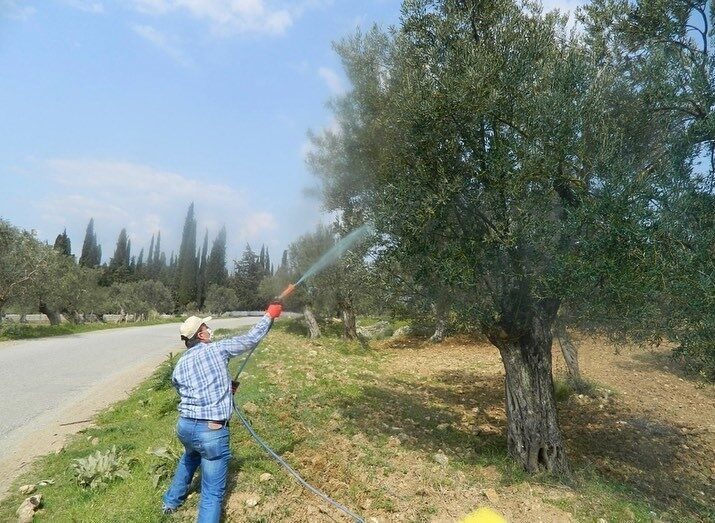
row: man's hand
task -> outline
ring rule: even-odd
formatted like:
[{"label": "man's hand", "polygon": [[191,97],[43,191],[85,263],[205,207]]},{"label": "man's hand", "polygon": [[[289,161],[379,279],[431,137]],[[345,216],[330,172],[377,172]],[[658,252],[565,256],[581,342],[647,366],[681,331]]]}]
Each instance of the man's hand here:
[{"label": "man's hand", "polygon": [[277,303],[271,303],[267,309],[265,313],[271,317],[271,319],[275,319],[279,317],[281,315],[282,311],[282,306],[281,304],[276,302]]}]

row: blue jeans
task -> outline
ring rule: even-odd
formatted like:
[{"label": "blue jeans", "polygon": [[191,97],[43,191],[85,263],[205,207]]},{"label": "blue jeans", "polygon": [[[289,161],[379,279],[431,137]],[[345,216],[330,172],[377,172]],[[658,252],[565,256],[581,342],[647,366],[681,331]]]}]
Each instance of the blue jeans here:
[{"label": "blue jeans", "polygon": [[216,523],[220,522],[221,507],[225,491],[229,461],[231,457],[229,445],[229,428],[209,429],[207,421],[180,417],[177,426],[177,435],[186,449],[179,462],[171,485],[163,497],[164,507],[178,508],[186,499],[193,476],[200,464],[201,467],[201,493],[197,522],[202,523]]}]

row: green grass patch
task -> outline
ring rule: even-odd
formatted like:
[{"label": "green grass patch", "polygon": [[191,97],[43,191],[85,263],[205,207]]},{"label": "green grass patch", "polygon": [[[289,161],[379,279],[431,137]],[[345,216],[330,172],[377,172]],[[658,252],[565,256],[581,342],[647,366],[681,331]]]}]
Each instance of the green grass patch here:
[{"label": "green grass patch", "polygon": [[[401,358],[415,357],[413,351],[390,351],[382,344],[367,350],[358,343],[327,337],[312,341],[296,333],[296,321],[280,320],[262,343],[243,373],[237,399],[257,434],[311,483],[361,515],[386,520],[421,521],[467,513],[485,503],[484,488],[508,489],[531,484],[543,489],[543,503],[571,512],[578,521],[652,521],[652,510],[664,515],[663,507],[656,509],[643,495],[584,464],[576,464],[571,482],[547,475],[528,476],[508,456],[503,433],[478,432],[467,421],[477,403],[479,412],[494,410],[503,394],[501,377],[451,370],[428,380],[404,365],[398,370],[390,365]],[[44,456],[17,482],[12,494],[0,504],[0,521],[11,521],[24,496],[17,493],[17,486],[50,478],[55,483],[41,487],[45,507],[36,516],[36,521],[71,522],[194,521],[199,497],[194,492],[179,513],[162,520],[160,503],[182,449],[174,433],[178,398],[169,380],[176,356],[170,357],[133,395],[97,416],[96,425],[75,436],[61,453]],[[323,521],[318,507],[325,508],[324,502],[303,491],[253,440],[235,417],[231,425],[231,446],[234,456],[230,466],[226,512],[226,521]],[[126,465],[129,475],[111,478],[95,488],[83,487],[74,473],[76,463],[97,452],[109,453],[114,449],[118,469]],[[705,513],[689,514],[669,511],[668,521],[706,520]],[[245,501],[250,494],[260,497],[257,507],[247,507]],[[240,356],[229,363],[232,376],[243,361]],[[442,451],[449,459],[445,465],[434,458]],[[216,335],[229,335],[236,331],[219,330]],[[266,472],[273,476],[268,482],[260,479]],[[478,396],[479,403],[464,402]],[[555,495],[567,489],[569,496]]]},{"label": "green grass patch", "polygon": [[132,327],[156,325],[170,323],[175,323],[183,321],[181,318],[173,318],[169,319],[159,319],[121,323],[108,323],[96,322],[80,324],[65,323],[58,325],[5,324],[0,325],[0,341],[31,339],[66,335],[110,329]]}]

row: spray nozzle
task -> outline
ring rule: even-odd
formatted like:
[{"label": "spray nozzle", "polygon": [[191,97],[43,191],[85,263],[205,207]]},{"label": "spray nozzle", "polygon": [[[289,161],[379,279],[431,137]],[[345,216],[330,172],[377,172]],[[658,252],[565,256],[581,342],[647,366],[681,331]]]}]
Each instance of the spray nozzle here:
[{"label": "spray nozzle", "polygon": [[284,299],[290,295],[294,290],[297,285],[298,284],[289,284],[286,288],[280,295],[275,298],[275,301],[280,301]]}]

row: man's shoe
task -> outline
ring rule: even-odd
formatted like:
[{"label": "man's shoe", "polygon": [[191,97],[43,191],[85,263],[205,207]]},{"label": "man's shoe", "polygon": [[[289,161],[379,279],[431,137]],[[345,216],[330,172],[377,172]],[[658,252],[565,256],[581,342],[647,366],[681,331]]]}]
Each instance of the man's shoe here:
[{"label": "man's shoe", "polygon": [[173,514],[178,509],[166,506],[163,506],[162,509],[162,514],[166,515]]}]

